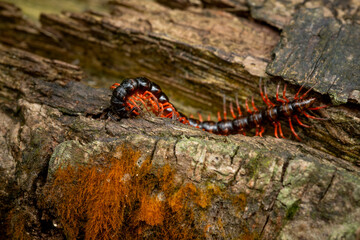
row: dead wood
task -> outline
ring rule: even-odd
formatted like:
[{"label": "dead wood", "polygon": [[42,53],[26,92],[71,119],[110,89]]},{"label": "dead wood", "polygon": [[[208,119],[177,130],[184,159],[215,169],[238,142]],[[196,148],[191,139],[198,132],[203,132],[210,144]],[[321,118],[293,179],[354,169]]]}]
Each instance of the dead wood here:
[{"label": "dead wood", "polygon": [[[299,237],[305,234],[310,238],[326,233],[326,236],[338,236],[338,234],[349,234],[355,238],[354,223],[359,222],[358,205],[358,195],[360,180],[358,168],[344,161],[297,142],[270,137],[260,138],[246,137],[241,135],[228,137],[214,135],[191,128],[170,120],[147,117],[116,122],[98,118],[109,105],[110,90],[91,88],[77,81],[82,74],[78,67],[58,61],[53,61],[19,50],[0,46],[1,93],[2,98],[1,109],[2,133],[1,144],[4,150],[1,161],[2,198],[5,204],[1,210],[4,215],[11,209],[16,209],[11,216],[16,219],[20,214],[26,219],[25,230],[31,229],[31,238],[50,238],[61,239],[61,229],[51,224],[53,220],[47,209],[39,206],[36,199],[41,199],[41,190],[61,164],[83,162],[102,152],[112,151],[115,147],[125,143],[130,147],[140,150],[144,157],[149,156],[153,165],[159,167],[168,164],[175,169],[178,177],[201,188],[205,188],[210,183],[221,187],[228,196],[241,196],[242,202],[237,205],[227,198],[217,197],[213,198],[207,208],[195,207],[196,216],[205,216],[206,221],[197,221],[196,228],[201,230],[207,224],[214,226],[205,233],[210,239],[225,236],[236,238],[247,232],[253,236],[259,236],[265,239]],[[50,228],[44,233],[42,224]],[[312,228],[313,224],[317,225],[316,231]],[[302,230],[292,231],[301,226]]]},{"label": "dead wood", "polygon": [[[240,97],[243,101],[258,90],[258,77],[269,78],[269,87],[273,96],[276,83],[270,74],[294,79],[293,83],[301,82],[301,75],[312,70],[302,72],[298,62],[291,62],[286,57],[294,45],[306,48],[306,44],[292,44],[293,28],[285,29],[280,44],[276,49],[276,58],[272,61],[271,53],[279,40],[279,33],[270,27],[218,10],[198,8],[196,4],[185,7],[186,11],[168,8],[150,1],[112,1],[112,15],[103,15],[92,12],[55,14],[42,14],[40,27],[26,20],[18,8],[10,4],[0,3],[0,41],[7,46],[0,45],[0,87],[2,134],[0,145],[5,149],[1,154],[1,195],[4,205],[1,209],[1,216],[9,216],[9,211],[25,215],[27,222],[24,229],[34,238],[61,238],[62,229],[52,224],[53,217],[47,209],[37,203],[42,190],[61,163],[84,162],[102,152],[110,152],[125,143],[150,157],[154,166],[171,165],[182,179],[205,189],[208,183],[219,185],[228,196],[241,196],[241,207],[222,197],[213,198],[207,208],[194,208],[198,216],[205,216],[206,221],[198,220],[196,227],[200,231],[208,224],[215,226],[206,232],[207,238],[244,237],[244,232],[266,239],[308,238],[314,239],[321,235],[325,238],[349,237],[356,239],[359,219],[359,119],[358,102],[356,95],[356,84],[343,92],[341,85],[324,90],[329,83],[325,81],[315,88],[319,103],[340,103],[321,95],[332,91],[344,105],[330,107],[319,114],[332,120],[323,122],[315,121],[312,129],[298,132],[305,143],[266,137],[261,139],[239,135],[227,137],[212,135],[167,119],[160,119],[149,116],[117,122],[103,119],[109,106],[110,90],[95,89],[80,83],[86,78],[82,68],[90,77],[100,73],[110,79],[143,75],[160,84],[178,108],[187,113],[195,113],[197,108],[214,110],[220,107],[221,97],[224,91],[231,100],[235,89],[241,89]],[[316,17],[320,24],[327,23],[331,34],[334,26],[344,34],[343,38],[352,36],[348,26],[338,25],[319,13]],[[297,16],[299,21],[291,25],[294,29],[301,28],[302,19],[313,16],[306,11]],[[352,68],[343,68],[339,59],[336,74],[343,70],[348,75]],[[321,75],[325,70],[320,63],[314,72]],[[346,49],[356,49],[357,45],[348,44],[340,47]],[[337,52],[329,52],[325,59],[330,59]],[[299,88],[292,85],[289,90],[293,92]],[[70,64],[78,61],[81,67]],[[286,74],[297,71],[295,76]],[[346,104],[348,99],[356,100]],[[49,228],[45,233],[44,224]]]}]

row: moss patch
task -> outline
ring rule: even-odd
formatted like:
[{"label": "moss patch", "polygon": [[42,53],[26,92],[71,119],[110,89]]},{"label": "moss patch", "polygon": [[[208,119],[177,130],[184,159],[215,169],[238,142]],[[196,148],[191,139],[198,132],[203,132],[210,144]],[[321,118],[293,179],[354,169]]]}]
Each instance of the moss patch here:
[{"label": "moss patch", "polygon": [[301,201],[299,200],[296,201],[288,208],[286,212],[285,219],[290,220],[292,220],[297,212],[299,210]]}]

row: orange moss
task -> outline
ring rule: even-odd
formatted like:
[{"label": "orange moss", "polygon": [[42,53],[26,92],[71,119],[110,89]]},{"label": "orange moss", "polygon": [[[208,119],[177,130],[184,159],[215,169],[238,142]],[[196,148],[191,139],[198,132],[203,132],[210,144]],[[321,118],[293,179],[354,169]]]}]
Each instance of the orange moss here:
[{"label": "orange moss", "polygon": [[152,197],[146,196],[141,200],[141,204],[139,212],[139,218],[137,218],[141,221],[144,221],[149,225],[153,226],[162,224],[164,220],[164,203],[155,197]]},{"label": "orange moss", "polygon": [[223,223],[221,218],[219,217],[217,221],[217,225],[220,232],[221,232],[222,236],[223,237],[225,238],[226,237],[226,233],[225,232]]},{"label": "orange moss", "polygon": [[242,235],[241,233],[240,239],[243,240],[255,240],[260,239],[260,238],[259,234],[255,232],[251,232],[247,229],[244,229],[244,233]]},{"label": "orange moss", "polygon": [[246,197],[245,193],[241,193],[239,194],[234,197],[233,197],[232,201],[235,206],[238,206],[239,210],[239,212],[243,212],[245,209],[247,203],[246,201]]},{"label": "orange moss", "polygon": [[7,235],[12,238],[10,239],[19,240],[29,240],[32,238],[28,234],[25,228],[27,219],[27,216],[21,211],[17,211],[16,209],[12,209],[9,213],[7,217],[8,222],[7,231]]},{"label": "orange moss", "polygon": [[136,163],[140,156],[138,152],[122,147],[116,150],[122,152],[121,154],[115,153],[120,159],[111,155],[103,156],[104,162],[100,164],[90,164],[86,166],[69,166],[58,169],[53,182],[46,193],[48,202],[55,208],[61,224],[68,239],[84,238],[89,239],[136,239],[145,237],[152,239],[202,239],[205,235],[194,228],[194,214],[190,204],[194,202],[201,207],[205,207],[210,204],[210,200],[203,191],[199,191],[192,183],[178,186],[174,183],[174,171],[167,165],[158,169],[153,168],[148,160],[144,161],[140,168]]},{"label": "orange moss", "polygon": [[[195,228],[195,216],[206,221],[207,215],[203,209],[209,207],[214,196],[230,200],[243,211],[246,205],[246,194],[240,194],[236,196],[231,195],[216,185],[210,183],[202,188],[197,187],[192,183],[175,183],[175,174],[169,165],[155,168],[151,165],[149,160],[145,160],[139,168],[137,162],[140,157],[140,153],[124,147],[119,147],[114,153],[101,156],[102,162],[89,164],[85,166],[74,166],[70,165],[57,170],[53,181],[44,195],[48,196],[46,200],[55,210],[64,232],[68,239],[82,238],[87,239],[199,239],[205,239],[205,234],[212,230],[209,224],[200,229]],[[245,228],[239,239],[256,239],[257,235],[250,232],[243,224],[241,228]],[[220,217],[215,225],[222,235],[227,235]],[[194,214],[194,209],[198,210]]]}]

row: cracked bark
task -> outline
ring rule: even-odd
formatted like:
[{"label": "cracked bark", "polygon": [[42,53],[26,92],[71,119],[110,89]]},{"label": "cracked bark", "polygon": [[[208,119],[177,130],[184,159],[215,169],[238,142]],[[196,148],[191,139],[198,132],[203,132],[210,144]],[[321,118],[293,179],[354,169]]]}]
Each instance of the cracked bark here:
[{"label": "cracked bark", "polygon": [[[63,15],[43,15],[41,29],[23,20],[18,11],[8,6],[6,12],[13,11],[23,28],[5,24],[15,15],[7,15],[7,20],[0,23],[1,29],[6,29],[6,34],[0,36],[1,42],[46,56],[69,61],[80,58],[81,68],[61,61],[48,59],[21,50],[0,45],[0,83],[2,134],[0,145],[5,146],[1,161],[1,195],[4,204],[0,215],[6,217],[12,208],[23,212],[27,218],[26,230],[32,238],[45,238],[62,239],[62,228],[54,226],[46,210],[36,204],[36,199],[61,163],[83,162],[101,152],[110,152],[117,146],[124,143],[142,152],[142,159],[149,155],[154,166],[171,165],[183,181],[195,183],[198,187],[206,187],[209,183],[219,185],[230,196],[245,196],[243,209],[227,199],[219,197],[212,200],[211,205],[206,209],[195,208],[196,213],[204,214],[213,227],[205,233],[208,238],[238,238],[246,231],[265,239],[309,239],[346,237],[355,239],[360,220],[359,204],[360,178],[356,156],[359,147],[355,144],[345,149],[337,143],[338,138],[326,136],[323,123],[316,122],[313,131],[303,134],[304,143],[274,138],[270,136],[261,139],[239,135],[226,137],[209,134],[166,119],[160,119],[148,116],[136,119],[125,119],[120,122],[98,119],[109,105],[110,91],[105,89],[95,89],[82,84],[84,74],[81,69],[100,69],[117,77],[120,71],[127,76],[143,74],[177,89],[186,89],[185,93],[178,98],[188,99],[197,89],[201,92],[199,99],[200,103],[208,102],[215,96],[221,97],[221,90],[231,90],[236,87],[249,87],[240,94],[243,99],[257,91],[257,78],[265,73],[264,63],[271,61],[270,53],[278,38],[277,32],[243,20],[237,20],[234,16],[210,10],[194,10],[189,13],[173,10],[163,14],[166,19],[177,22],[177,14],[186,17],[181,24],[165,25],[178,30],[189,24],[187,35],[182,36],[167,29],[160,29],[154,8],[163,11],[168,10],[150,2],[142,6],[136,3],[127,2],[131,9],[113,2],[114,15],[106,16],[93,13],[67,13]],[[350,120],[338,126],[331,122],[327,124],[348,134],[357,129],[356,113],[348,106],[334,107],[326,111],[336,121],[345,116]],[[224,32],[216,28],[215,21],[226,22],[237,31],[242,28],[253,28],[244,39],[245,43],[238,42],[229,35],[216,35]],[[209,21],[217,34],[212,33],[206,43],[198,28],[191,28],[194,15],[200,15],[201,19]],[[259,41],[251,42],[267,33],[273,38],[262,46]],[[169,58],[173,66],[170,70],[160,69]],[[143,59],[144,50],[146,55],[155,51],[153,60]],[[345,142],[356,143],[356,135],[351,135]],[[235,41],[239,50],[225,45]],[[140,42],[141,46],[129,44],[133,41]],[[326,137],[313,140],[318,134]],[[329,147],[323,147],[330,138]],[[215,19],[205,18],[206,13]],[[204,229],[199,222],[196,228]],[[314,150],[319,145],[323,151]],[[187,68],[188,72],[182,72],[181,68]],[[320,95],[318,101],[326,101]],[[223,223],[222,227],[218,223],[219,218]],[[191,38],[192,34],[202,36]],[[250,49],[260,47],[261,51]],[[171,71],[178,73],[175,78]],[[46,232],[43,223],[49,228]],[[137,17],[140,12],[142,21]],[[207,88],[212,85],[216,90]],[[332,155],[339,153],[340,158]],[[226,43],[223,47],[220,39]],[[163,58],[168,59],[157,64]]]}]

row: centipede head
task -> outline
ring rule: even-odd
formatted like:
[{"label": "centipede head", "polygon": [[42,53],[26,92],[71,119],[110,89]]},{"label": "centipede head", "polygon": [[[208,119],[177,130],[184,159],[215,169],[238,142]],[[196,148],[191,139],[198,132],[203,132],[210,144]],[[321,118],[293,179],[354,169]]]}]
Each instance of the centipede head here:
[{"label": "centipede head", "polygon": [[310,99],[303,100],[304,104],[304,108],[307,109],[311,107],[316,100],[316,98],[308,98]]}]

